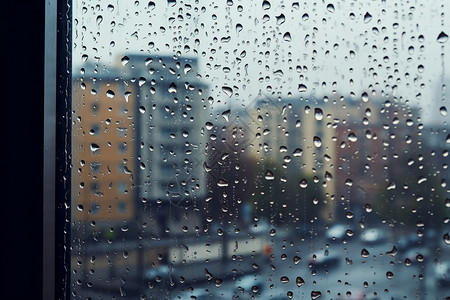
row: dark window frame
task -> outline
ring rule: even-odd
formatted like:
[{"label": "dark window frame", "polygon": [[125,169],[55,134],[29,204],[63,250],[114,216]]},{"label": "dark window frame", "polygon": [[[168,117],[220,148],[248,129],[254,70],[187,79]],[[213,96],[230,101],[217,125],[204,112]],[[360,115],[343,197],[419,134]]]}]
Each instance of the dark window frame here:
[{"label": "dark window frame", "polygon": [[67,192],[70,187],[70,148],[71,134],[70,130],[71,118],[71,32],[72,21],[71,0],[45,1],[44,76],[44,112],[43,124],[44,130],[43,177],[43,231],[42,248],[43,252],[42,259],[43,266],[42,271],[42,299],[70,299],[70,251],[68,247],[70,239],[70,196]]}]

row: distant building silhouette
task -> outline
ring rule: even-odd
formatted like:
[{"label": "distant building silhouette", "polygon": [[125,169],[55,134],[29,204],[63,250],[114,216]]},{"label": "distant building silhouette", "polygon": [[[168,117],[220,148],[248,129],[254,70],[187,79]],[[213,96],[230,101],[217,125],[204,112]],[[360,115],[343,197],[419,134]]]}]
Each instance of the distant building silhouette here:
[{"label": "distant building silhouette", "polygon": [[142,205],[168,205],[181,207],[193,205],[196,201],[205,199],[207,190],[206,177],[203,165],[207,157],[204,150],[206,139],[201,130],[205,123],[208,111],[207,102],[207,87],[198,76],[196,59],[165,56],[128,55],[120,58],[116,66],[104,67],[88,64],[84,66],[80,75],[75,74],[73,84],[73,107],[72,150],[74,167],[72,173],[73,220],[89,222],[94,221],[120,222],[136,219],[142,212]]}]

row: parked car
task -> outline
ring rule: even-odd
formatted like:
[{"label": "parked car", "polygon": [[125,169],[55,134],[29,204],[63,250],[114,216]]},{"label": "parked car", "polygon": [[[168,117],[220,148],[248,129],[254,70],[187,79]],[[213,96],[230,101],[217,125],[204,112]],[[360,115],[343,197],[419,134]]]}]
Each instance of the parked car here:
[{"label": "parked car", "polygon": [[265,288],[267,284],[260,276],[254,275],[244,275],[236,280],[235,283],[236,290],[237,290],[239,295],[243,294],[246,295],[255,295],[261,293]]},{"label": "parked car", "polygon": [[233,291],[228,290],[224,289],[211,289],[197,288],[192,289],[194,290],[187,289],[179,293],[174,293],[171,299],[176,300],[190,300],[194,299],[199,300],[226,300],[233,299]]},{"label": "parked car", "polygon": [[360,236],[360,239],[363,243],[372,245],[379,244],[386,242],[388,238],[388,233],[383,230],[379,228],[370,228],[372,229],[367,229],[362,232]]},{"label": "parked car", "polygon": [[172,267],[165,264],[164,264],[148,269],[144,272],[144,277],[149,283],[150,287],[154,288],[169,289],[174,288],[179,282],[179,278],[176,274],[176,270]]},{"label": "parked car", "polygon": [[403,251],[401,250],[406,250],[412,247],[416,247],[419,243],[420,239],[416,232],[412,232],[414,233],[411,233],[399,236],[396,242],[396,243],[398,250]]},{"label": "parked car", "polygon": [[331,254],[319,253],[321,254],[316,254],[311,257],[308,262],[310,267],[310,268],[317,269],[325,269],[329,270],[336,267],[340,264],[342,257],[336,254]]},{"label": "parked car", "polygon": [[351,229],[348,225],[344,224],[335,224],[327,229],[325,233],[326,238],[330,241],[333,242],[340,242],[345,238],[347,237],[347,230],[351,230]]},{"label": "parked car", "polygon": [[412,262],[416,261],[420,261],[422,259],[420,258],[425,259],[431,255],[432,254],[430,250],[424,246],[420,247],[421,246],[417,246],[407,249],[402,253],[401,252],[401,257],[403,260],[408,259]]},{"label": "parked car", "polygon": [[435,280],[436,284],[440,287],[446,287],[450,286],[450,261],[445,261],[447,262],[443,262],[436,264],[434,270]]}]

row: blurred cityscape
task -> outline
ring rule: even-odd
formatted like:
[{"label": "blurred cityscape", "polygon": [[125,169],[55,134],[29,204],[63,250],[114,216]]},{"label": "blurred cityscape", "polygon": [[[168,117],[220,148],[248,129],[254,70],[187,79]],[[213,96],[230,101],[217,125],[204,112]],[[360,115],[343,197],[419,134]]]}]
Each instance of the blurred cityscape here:
[{"label": "blurred cityscape", "polygon": [[[450,127],[446,126],[429,128],[422,123],[420,109],[393,99],[364,93],[357,102],[337,93],[319,99],[299,89],[298,95],[282,98],[261,95],[247,105],[212,110],[214,99],[208,95],[210,82],[203,80],[197,71],[199,63],[196,58],[129,54],[118,58],[116,68],[104,68],[91,64],[85,64],[79,77],[74,77],[72,97],[71,252],[71,290],[74,299],[224,299],[297,299],[301,298],[352,299],[445,299],[450,293],[450,241],[448,224],[450,215],[448,154],[450,149]],[[232,94],[224,87],[224,98]]]}]

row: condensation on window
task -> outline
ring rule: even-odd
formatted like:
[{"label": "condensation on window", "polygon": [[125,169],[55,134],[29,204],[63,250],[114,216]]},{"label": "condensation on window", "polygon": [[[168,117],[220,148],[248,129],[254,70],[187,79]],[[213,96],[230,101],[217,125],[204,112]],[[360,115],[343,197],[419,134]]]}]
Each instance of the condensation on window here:
[{"label": "condensation on window", "polygon": [[119,1],[87,0],[73,2],[72,45],[71,171],[70,186],[71,215],[69,284],[72,299],[447,299],[450,294],[450,200],[448,158],[450,147],[448,46],[450,5],[445,1],[430,2],[406,1],[199,1]]}]

